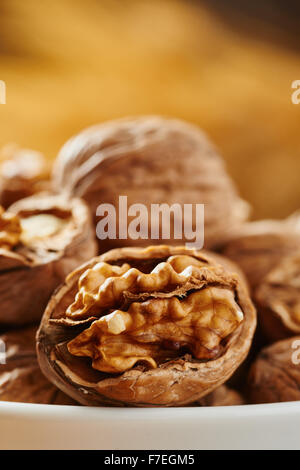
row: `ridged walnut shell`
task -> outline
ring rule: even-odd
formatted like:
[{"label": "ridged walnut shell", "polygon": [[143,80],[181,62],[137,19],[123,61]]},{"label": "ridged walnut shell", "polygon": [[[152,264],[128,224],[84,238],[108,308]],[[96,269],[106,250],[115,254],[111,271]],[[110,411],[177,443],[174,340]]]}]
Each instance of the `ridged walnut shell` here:
[{"label": "ridged walnut shell", "polygon": [[251,367],[248,383],[249,396],[252,403],[269,403],[293,401],[300,401],[300,336],[294,336],[294,337],[277,342],[262,350],[258,357]]},{"label": "ridged walnut shell", "polygon": [[[39,321],[50,297],[58,285],[63,282],[67,274],[82,263],[96,254],[97,245],[95,239],[94,230],[88,208],[84,202],[77,198],[69,199],[65,197],[44,193],[22,199],[11,206],[9,212],[23,218],[41,214],[51,214],[60,217],[67,217],[68,223],[67,227],[60,233],[37,239],[28,244],[19,243],[12,249],[0,249],[0,300],[1,304],[0,317],[0,325],[23,325]],[[43,229],[42,221],[38,227],[39,231]]]},{"label": "ridged walnut shell", "polygon": [[300,333],[300,250],[298,252],[290,256],[285,257],[262,281],[262,282],[255,291],[254,296],[258,308],[260,323],[266,338],[272,342],[292,336]]},{"label": "ridged walnut shell", "polygon": [[[29,327],[29,328],[11,331],[0,336],[1,363],[0,364],[0,401],[46,404],[57,404],[66,405],[77,404],[45,378],[40,369],[37,361],[35,343],[36,327]],[[2,363],[4,357],[6,363]]]},{"label": "ridged walnut shell", "polygon": [[[54,164],[53,177],[54,190],[59,191],[63,188],[70,194],[81,197],[87,201],[95,218],[95,222],[101,219],[96,217],[96,209],[101,203],[111,204],[116,208],[118,222],[118,207],[120,195],[128,197],[128,207],[135,203],[140,203],[147,206],[150,215],[150,204],[205,204],[205,247],[210,248],[220,243],[227,233],[246,219],[249,211],[248,205],[239,198],[233,183],[226,171],[223,161],[204,133],[197,127],[177,119],[168,119],[157,116],[145,116],[137,118],[129,118],[112,121],[88,128],[72,138],[63,146]],[[119,239],[115,240],[107,239],[99,242],[100,252],[121,246],[158,244],[162,242],[170,244],[184,243],[173,239],[171,226],[171,239],[151,240],[149,223],[149,238],[145,240]]]},{"label": "ridged walnut shell", "polygon": [[225,385],[222,385],[216,389],[212,392],[199,400],[198,405],[203,406],[236,406],[245,404],[245,401],[242,395],[236,390],[232,389]]},{"label": "ridged walnut shell", "polygon": [[282,259],[287,256],[298,251],[300,247],[300,214],[297,213],[284,220],[269,220],[247,223],[238,230],[232,232],[231,238],[227,242],[221,252],[227,257],[233,260],[243,270],[252,289],[254,290],[271,270],[275,268]]},{"label": "ridged walnut shell", "polygon": [[[213,257],[204,252],[191,250],[184,247],[153,246],[146,248],[126,248],[112,250],[92,260],[76,270],[66,279],[65,283],[52,297],[43,316],[37,339],[38,358],[42,371],[56,386],[79,402],[86,405],[145,406],[180,406],[195,402],[215,389],[227,380],[244,360],[250,347],[256,324],[256,314],[245,286],[237,274],[233,274],[214,261]],[[78,281],[81,275],[98,263],[104,262],[114,266],[119,266],[126,262],[138,269],[142,273],[158,272],[153,270],[160,262],[164,267],[167,259],[177,255],[186,255],[192,257],[193,261],[204,265],[188,276],[183,284],[169,284],[157,291],[146,291],[133,294],[130,290],[121,292],[120,302],[128,307],[134,302],[142,302],[148,299],[151,306],[158,299],[175,298],[184,299],[192,293],[212,286],[227,289],[233,293],[235,300],[243,314],[243,320],[229,337],[222,342],[220,352],[214,360],[197,360],[190,355],[178,350],[175,357],[162,363],[156,368],[148,370],[139,365],[120,374],[108,374],[92,368],[90,358],[80,357],[70,354],[67,344],[93,323],[93,318],[86,317],[78,320],[66,317],[66,310],[73,301],[78,291]],[[115,278],[107,279],[109,285]],[[116,305],[112,308],[123,308]],[[109,292],[115,293],[115,288]]]}]

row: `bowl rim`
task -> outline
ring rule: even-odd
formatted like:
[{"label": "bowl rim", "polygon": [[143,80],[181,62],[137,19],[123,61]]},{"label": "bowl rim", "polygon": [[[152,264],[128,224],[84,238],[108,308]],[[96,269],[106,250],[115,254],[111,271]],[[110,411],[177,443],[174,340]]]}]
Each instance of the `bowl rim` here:
[{"label": "bowl rim", "polygon": [[63,419],[71,422],[75,420],[90,421],[104,420],[109,419],[110,421],[117,422],[130,420],[137,421],[152,422],[160,419],[173,421],[184,420],[188,419],[194,421],[211,418],[222,420],[233,419],[242,420],[246,418],[255,416],[259,418],[271,416],[274,417],[286,416],[300,417],[300,401],[289,402],[266,404],[258,404],[212,407],[173,407],[167,408],[105,407],[92,407],[77,405],[32,404],[15,402],[0,402],[0,419],[7,418],[18,418],[28,420],[47,420],[51,421],[64,418]]}]

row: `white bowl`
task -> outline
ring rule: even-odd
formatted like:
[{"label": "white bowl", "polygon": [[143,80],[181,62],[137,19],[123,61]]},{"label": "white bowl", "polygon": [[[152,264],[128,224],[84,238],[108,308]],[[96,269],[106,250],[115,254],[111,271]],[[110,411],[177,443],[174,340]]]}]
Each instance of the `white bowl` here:
[{"label": "white bowl", "polygon": [[180,449],[190,450],[201,449],[300,449],[300,402],[259,405],[247,405],[231,407],[207,407],[163,408],[117,408],[46,405],[0,402],[0,449],[74,449],[135,450],[142,449],[146,450],[157,449],[173,450]]}]

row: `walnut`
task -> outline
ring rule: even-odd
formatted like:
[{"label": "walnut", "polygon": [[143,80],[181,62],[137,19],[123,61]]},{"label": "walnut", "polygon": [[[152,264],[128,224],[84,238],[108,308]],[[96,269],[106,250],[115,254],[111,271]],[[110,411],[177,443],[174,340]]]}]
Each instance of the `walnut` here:
[{"label": "walnut", "polygon": [[234,406],[246,404],[244,398],[237,390],[232,389],[225,385],[222,385],[206,396],[199,400],[198,405],[203,406]]},{"label": "walnut", "polygon": [[40,191],[50,188],[49,182],[50,174],[50,166],[44,155],[34,150],[22,149],[16,145],[10,144],[1,149],[0,154],[1,163],[0,168],[0,204],[7,208],[12,204],[18,200],[32,195]]},{"label": "walnut", "polygon": [[300,334],[300,251],[290,256],[284,258],[263,280],[254,293],[255,300],[258,307],[260,319],[260,323],[268,340],[274,341],[298,334]]},{"label": "walnut", "polygon": [[35,349],[35,341],[36,327],[30,327],[25,329],[11,331],[0,336],[1,343],[5,345],[5,363],[0,363],[0,401],[48,404],[75,404],[75,402],[49,382],[41,372],[37,360]]},{"label": "walnut", "polygon": [[[184,345],[196,359],[204,360],[214,358],[219,355],[223,340],[236,330],[239,325],[243,320],[243,315],[235,301],[233,292],[222,288],[208,287],[202,290],[191,293],[187,298],[181,300],[176,297],[164,299],[153,299],[142,302],[133,302],[127,311],[116,310],[95,320],[89,328],[85,330],[68,344],[69,352],[77,356],[85,356],[93,358],[92,367],[103,372],[114,373],[123,372],[132,368],[136,363],[145,362],[151,368],[155,368],[166,359],[178,354],[178,349]],[[203,314],[199,320],[199,311]]]},{"label": "walnut", "polygon": [[[190,204],[203,203],[205,207],[205,248],[213,247],[221,242],[229,231],[240,225],[248,216],[248,205],[239,198],[233,183],[226,172],[223,161],[205,135],[196,127],[180,120],[168,119],[157,116],[146,116],[138,118],[129,118],[109,122],[89,128],[72,138],[63,146],[54,165],[53,176],[53,189],[59,192],[62,188],[70,194],[82,197],[88,202],[97,223],[96,210],[101,203],[113,205],[117,212],[117,240],[108,239],[100,241],[99,247],[101,252],[121,246],[135,245],[160,244],[161,240],[173,244],[180,243],[174,239],[173,227],[171,227],[170,239],[162,238],[162,232],[159,239],[151,238],[150,221],[144,222],[148,227],[149,238],[136,240],[129,237],[125,239],[118,238],[119,230],[118,219],[119,196],[127,196],[128,207],[136,203],[145,204],[150,215],[151,204]],[[185,222],[193,222],[192,215],[185,215]]]},{"label": "walnut", "polygon": [[179,406],[192,403],[211,392],[230,377],[245,358],[250,347],[256,323],[255,311],[243,282],[238,276],[216,262],[213,255],[181,247],[162,246],[143,248],[126,248],[112,250],[90,261],[70,274],[61,288],[54,294],[47,307],[42,320],[38,336],[38,356],[41,367],[46,376],[65,392],[81,403],[90,405]]},{"label": "walnut", "polygon": [[300,214],[297,213],[284,220],[272,221],[270,220],[247,223],[237,230],[233,231],[223,248],[222,253],[240,266],[244,272],[250,285],[253,290],[259,285],[264,277],[285,257],[299,250],[300,244]]},{"label": "walnut", "polygon": [[96,254],[96,243],[90,218],[89,211],[84,202],[78,199],[68,199],[63,196],[44,194],[39,194],[20,200],[10,207],[8,212],[0,215],[0,262],[0,299],[1,303],[0,320],[0,325],[10,325],[25,324],[40,320],[43,311],[53,291],[64,279],[68,272]]},{"label": "walnut", "polygon": [[291,401],[296,401],[300,400],[300,336],[296,336],[275,343],[263,349],[256,360],[253,364],[250,371],[248,384],[249,396],[252,403],[269,403]]}]

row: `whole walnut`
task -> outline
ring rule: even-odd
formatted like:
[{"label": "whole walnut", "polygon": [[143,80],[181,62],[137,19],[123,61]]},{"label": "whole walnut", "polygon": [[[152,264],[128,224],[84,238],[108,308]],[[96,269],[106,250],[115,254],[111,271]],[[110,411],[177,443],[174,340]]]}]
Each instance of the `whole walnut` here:
[{"label": "whole walnut", "polygon": [[277,342],[263,349],[252,366],[249,374],[248,387],[249,397],[252,403],[269,403],[291,401],[300,401],[300,336],[294,336],[294,337]]},{"label": "whole walnut", "polygon": [[[159,239],[151,235],[149,219],[145,223],[148,228],[147,239],[133,239],[127,236],[122,239],[118,238],[120,225],[118,221],[119,196],[127,196],[128,208],[136,203],[143,204],[149,209],[152,204],[205,204],[205,247],[210,248],[220,243],[229,231],[240,225],[248,216],[248,205],[240,199],[233,183],[227,173],[222,159],[204,133],[195,126],[179,120],[153,116],[136,117],[112,121],[90,127],[72,138],[63,146],[54,164],[53,175],[53,186],[56,191],[64,190],[70,194],[81,197],[87,201],[97,223],[96,209],[101,204],[112,204],[116,209],[117,239],[105,239],[99,244],[101,252],[121,246],[136,245],[160,244],[163,239],[165,243],[174,243],[174,230],[172,225],[170,236],[162,234],[162,228],[166,225],[157,221],[160,232]],[[193,222],[191,214],[185,217],[185,221]],[[177,239],[176,243],[183,243]]]},{"label": "whole walnut", "polygon": [[32,195],[38,192],[46,190],[50,188],[49,177],[50,179],[50,165],[43,154],[33,150],[20,148],[14,144],[8,144],[0,150],[0,203],[3,207],[7,208],[12,204],[18,200]]},{"label": "whole walnut", "polygon": [[243,281],[236,273],[231,271],[227,262],[222,265],[220,256],[217,260],[211,254],[182,247],[156,246],[144,248],[127,248],[115,249],[93,259],[69,274],[63,286],[54,293],[44,313],[37,339],[38,358],[42,371],[56,386],[82,404],[94,406],[104,405],[123,406],[180,406],[194,403],[213,391],[228,380],[247,356],[252,341],[256,323],[256,313]]},{"label": "whole walnut", "polygon": [[67,198],[62,195],[56,195],[45,193],[39,193],[16,202],[6,211],[0,207],[0,300],[1,304],[0,317],[0,325],[12,326],[30,324],[39,321],[51,295],[68,273],[83,262],[94,256],[97,248],[94,231],[88,207],[80,198]]},{"label": "whole walnut", "polygon": [[254,296],[259,313],[260,324],[267,339],[272,342],[298,334],[300,334],[300,250],[294,254],[284,257],[280,263],[265,277],[255,291]]},{"label": "whole walnut", "polygon": [[265,220],[246,223],[237,230],[233,230],[231,236],[224,245],[221,251],[227,257],[233,260],[242,269],[246,276],[253,293],[256,287],[260,285],[262,281],[285,257],[297,252],[300,248],[300,213],[297,213],[283,220]]}]

